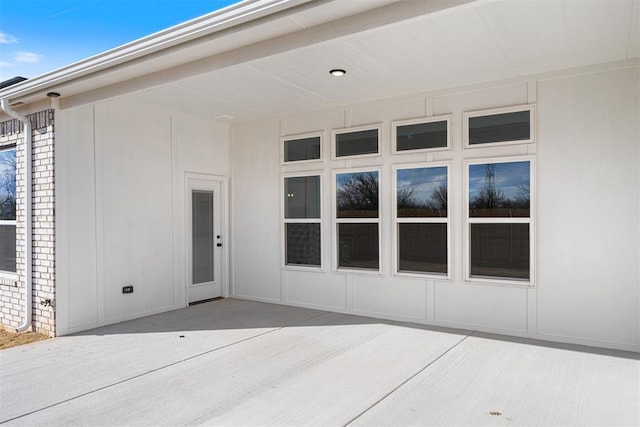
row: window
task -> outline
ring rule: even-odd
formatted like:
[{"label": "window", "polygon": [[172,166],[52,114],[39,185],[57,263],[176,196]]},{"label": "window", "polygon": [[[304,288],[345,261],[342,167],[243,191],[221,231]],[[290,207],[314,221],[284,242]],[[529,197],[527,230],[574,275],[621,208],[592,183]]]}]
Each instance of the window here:
[{"label": "window", "polygon": [[466,148],[471,148],[490,145],[499,145],[528,143],[535,142],[534,133],[535,129],[534,122],[534,105],[519,106],[487,110],[464,113],[463,120],[463,130],[464,144]]},{"label": "window", "polygon": [[468,199],[467,204],[467,254],[468,260],[467,279],[482,278],[495,280],[532,283],[533,232],[532,209],[532,158],[467,162]]},{"label": "window", "polygon": [[303,176],[288,176],[284,178],[284,263],[288,266],[301,266],[322,267],[321,244],[321,175],[305,175]]},{"label": "window", "polygon": [[360,171],[356,172],[337,173],[335,177],[336,223],[337,258],[336,265],[337,269],[354,269],[379,271],[380,237],[379,190],[379,171]]},{"label": "window", "polygon": [[292,136],[288,136],[281,139],[282,153],[282,158],[284,163],[297,162],[308,162],[321,160],[322,150],[322,133],[312,133],[308,134]]},{"label": "window", "polygon": [[437,165],[426,167],[404,167],[396,169],[395,189],[396,245],[396,272],[401,273],[431,274],[448,277],[449,239],[448,167],[444,165]]},{"label": "window", "polygon": [[16,150],[13,146],[12,148],[0,150],[0,271],[16,273]]},{"label": "window", "polygon": [[376,156],[380,154],[379,140],[380,142],[381,125],[376,126],[364,126],[338,130],[333,130],[334,150],[334,158],[338,158],[354,156]]},{"label": "window", "polygon": [[449,135],[450,135],[450,116],[435,117],[398,121],[392,122],[392,134],[394,139],[393,148],[394,154],[406,152],[445,150],[449,149],[450,145]]}]

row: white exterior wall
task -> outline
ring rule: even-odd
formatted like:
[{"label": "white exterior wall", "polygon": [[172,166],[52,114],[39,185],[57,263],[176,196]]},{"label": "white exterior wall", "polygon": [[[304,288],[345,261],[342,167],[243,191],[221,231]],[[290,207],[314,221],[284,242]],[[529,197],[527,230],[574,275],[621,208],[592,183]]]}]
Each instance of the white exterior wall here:
[{"label": "white exterior wall", "polygon": [[[638,351],[640,347],[639,291],[640,283],[640,135],[638,89],[640,85],[638,67],[570,76],[565,73],[527,81],[411,97],[400,100],[372,103],[347,109],[234,125],[231,148],[233,211],[233,296],[402,320]],[[464,200],[463,159],[534,154],[536,187],[534,287],[463,282],[463,206]],[[450,199],[452,238],[451,280],[435,280],[394,276],[392,269],[392,164],[450,160]],[[338,273],[333,270],[334,244],[331,231],[333,227],[332,170],[367,166],[381,167],[380,194],[382,254],[380,275]],[[282,173],[319,170],[323,177],[323,272],[308,272],[282,267]],[[536,103],[537,133],[536,144],[462,150],[462,112],[529,103]],[[390,121],[441,114],[452,114],[452,152],[392,156],[390,144]],[[381,157],[331,161],[331,129],[382,122]],[[323,163],[280,166],[280,136],[323,131]]]},{"label": "white exterior wall", "polygon": [[[57,311],[58,333],[62,335],[106,324],[185,306],[185,261],[184,174],[190,172],[229,176],[228,124],[157,108],[123,99],[56,112],[61,123],[56,134],[57,248]],[[134,294],[122,294],[122,285],[134,285]]]}]

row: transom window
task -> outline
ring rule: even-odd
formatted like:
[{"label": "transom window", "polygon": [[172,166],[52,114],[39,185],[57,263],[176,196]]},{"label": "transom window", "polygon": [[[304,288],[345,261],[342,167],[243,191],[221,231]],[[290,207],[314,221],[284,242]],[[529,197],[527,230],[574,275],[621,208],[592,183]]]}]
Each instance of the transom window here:
[{"label": "transom window", "polygon": [[534,113],[535,109],[534,105],[525,105],[487,110],[467,112],[463,116],[463,132],[464,144],[465,148],[471,148],[495,145],[501,145],[531,143],[535,141]]},{"label": "transom window", "polygon": [[282,156],[283,163],[302,162],[309,162],[320,161],[322,158],[322,132],[314,133],[291,136],[281,138]]},{"label": "transom window", "polygon": [[335,173],[335,187],[336,209],[335,214],[337,250],[336,269],[355,269],[380,271],[380,223],[379,200],[379,171],[371,170],[369,171]]},{"label": "transom window", "polygon": [[332,131],[333,141],[334,158],[338,158],[356,156],[362,157],[377,156],[380,154],[380,143],[381,125],[371,125],[336,130]]},{"label": "transom window", "polygon": [[12,148],[0,150],[0,271],[16,273],[16,150],[13,146]]},{"label": "transom window", "polygon": [[468,197],[466,210],[468,255],[467,279],[486,278],[531,283],[532,276],[533,233],[531,188],[532,184],[532,158],[510,160],[497,160],[468,162]]},{"label": "transom window", "polygon": [[395,154],[427,151],[446,150],[450,148],[450,116],[439,116],[434,117],[406,120],[392,122],[393,150]]}]

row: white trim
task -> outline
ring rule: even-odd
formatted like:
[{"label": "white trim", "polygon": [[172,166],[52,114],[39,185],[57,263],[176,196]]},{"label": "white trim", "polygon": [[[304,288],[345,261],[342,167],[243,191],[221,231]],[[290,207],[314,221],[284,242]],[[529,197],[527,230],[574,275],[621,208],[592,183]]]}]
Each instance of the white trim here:
[{"label": "white trim", "polygon": [[[514,106],[463,112],[462,123],[462,131],[463,145],[464,149],[473,149],[478,148],[511,145],[528,144],[535,143],[536,139],[536,133],[535,135],[536,125],[535,104],[525,104]],[[524,111],[529,111],[529,138],[525,140],[504,141],[469,145],[469,120],[470,118],[487,116],[518,112]]]},{"label": "white trim", "polygon": [[[281,269],[287,270],[321,272],[325,272],[324,242],[324,225],[323,208],[324,171],[306,171],[304,172],[299,172],[281,173],[280,184],[280,226],[281,224],[280,235]],[[320,266],[295,264],[290,265],[286,263],[286,238],[285,236],[287,223],[318,223],[320,226]],[[304,177],[315,177],[319,177],[319,198],[320,202],[319,209],[319,218],[285,218],[285,181],[287,178]]]},{"label": "white trim", "polygon": [[219,262],[220,282],[220,295],[223,297],[229,297],[229,278],[230,274],[229,267],[229,248],[231,241],[229,234],[229,216],[228,211],[229,205],[228,192],[228,178],[225,176],[210,174],[188,172],[184,172],[184,209],[185,213],[184,222],[184,232],[185,264],[184,268],[185,280],[185,296],[184,305],[188,307],[189,301],[189,288],[191,283],[190,244],[191,235],[190,230],[191,214],[190,216],[191,204],[191,191],[194,189],[210,189],[211,184],[218,185],[221,193],[219,198],[220,208],[220,233],[222,237],[220,241],[215,243],[222,243]]},{"label": "white trim", "polygon": [[[347,160],[359,158],[363,158],[380,157],[382,154],[382,147],[383,123],[378,123],[331,130],[331,142],[332,160]],[[377,130],[378,135],[377,138],[377,153],[359,154],[344,156],[337,156],[337,135],[340,135],[365,131],[369,131],[370,130]]]},{"label": "white trim", "polygon": [[[391,149],[392,155],[412,154],[419,153],[442,151],[451,151],[451,126],[452,114],[448,114],[444,115],[434,116],[392,121],[391,124]],[[446,130],[447,134],[446,139],[446,146],[444,147],[427,148],[407,150],[397,150],[397,128],[401,126],[441,122],[446,121]]]},{"label": "white trim", "polygon": [[[325,131],[317,131],[302,134],[288,135],[282,136],[280,139],[280,160],[281,166],[304,164],[315,163],[322,163],[324,159],[323,155],[324,153],[324,143]],[[285,151],[284,147],[286,141],[292,141],[302,139],[314,138],[319,136],[320,142],[320,151],[318,159],[312,159],[292,161],[285,161]]]},{"label": "white trim", "polygon": [[[383,234],[383,208],[381,202],[381,196],[383,193],[382,167],[376,167],[345,168],[332,170],[332,187],[331,191],[332,207],[332,240],[334,244],[332,246],[332,260],[333,272],[338,273],[372,275],[383,276],[382,248]],[[374,172],[378,174],[378,218],[337,218],[337,175],[342,174],[366,173],[367,172]],[[378,269],[356,268],[347,268],[338,266],[338,234],[337,229],[339,223],[351,223],[353,224],[374,223],[378,225]]]},{"label": "white trim", "polygon": [[[464,159],[463,164],[463,231],[463,242],[464,246],[463,257],[463,279],[465,284],[478,283],[503,286],[501,285],[535,288],[536,257],[535,246],[536,235],[535,228],[536,199],[535,180],[535,155],[520,155],[519,156],[495,157],[476,159]],[[469,166],[475,164],[500,163],[509,163],[511,162],[530,162],[530,198],[529,217],[507,218],[503,217],[491,218],[484,217],[480,218],[469,218]],[[521,279],[486,276],[470,276],[470,226],[474,224],[529,224],[529,279]]]},{"label": "white trim", "polygon": [[[393,275],[401,277],[411,277],[425,279],[433,279],[447,281],[452,280],[452,255],[451,216],[452,209],[451,202],[451,161],[404,164],[396,164],[392,165],[392,224],[392,261]],[[444,167],[447,169],[447,217],[417,217],[397,218],[397,171],[407,169],[439,168]],[[447,226],[447,273],[443,274],[424,272],[426,273],[403,271],[399,271],[399,250],[398,246],[399,240],[398,225],[401,223],[445,223]]]}]

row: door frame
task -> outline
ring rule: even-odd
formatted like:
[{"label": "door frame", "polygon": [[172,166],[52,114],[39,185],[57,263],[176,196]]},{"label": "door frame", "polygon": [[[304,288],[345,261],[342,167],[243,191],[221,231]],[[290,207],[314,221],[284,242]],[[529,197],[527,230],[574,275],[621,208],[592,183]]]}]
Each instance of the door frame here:
[{"label": "door frame", "polygon": [[191,207],[191,194],[193,190],[205,189],[212,184],[218,183],[220,187],[220,233],[222,237],[220,241],[222,245],[220,256],[220,266],[216,266],[220,269],[220,291],[221,297],[225,298],[229,296],[229,279],[230,275],[229,268],[229,245],[230,241],[229,234],[229,204],[228,177],[219,175],[189,172],[184,172],[184,240],[183,244],[184,254],[184,276],[185,306],[189,306],[189,295],[190,287],[192,262],[191,257],[191,226],[192,218],[190,217]]}]

